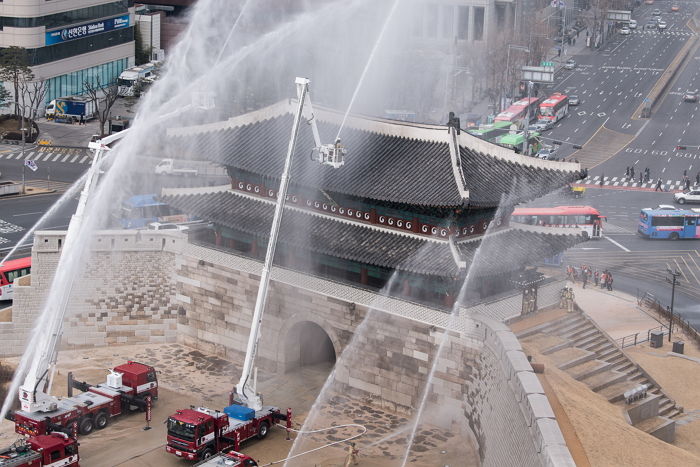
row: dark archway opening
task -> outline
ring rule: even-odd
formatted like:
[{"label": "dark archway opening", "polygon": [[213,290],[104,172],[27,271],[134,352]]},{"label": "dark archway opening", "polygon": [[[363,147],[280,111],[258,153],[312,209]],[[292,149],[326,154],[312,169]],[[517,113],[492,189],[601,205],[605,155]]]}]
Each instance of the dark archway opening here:
[{"label": "dark archway opening", "polygon": [[286,370],[289,371],[295,368],[325,364],[333,365],[336,360],[336,356],[332,341],[328,335],[318,324],[309,321],[305,321],[296,324],[291,328],[287,336],[285,348],[286,356]]}]

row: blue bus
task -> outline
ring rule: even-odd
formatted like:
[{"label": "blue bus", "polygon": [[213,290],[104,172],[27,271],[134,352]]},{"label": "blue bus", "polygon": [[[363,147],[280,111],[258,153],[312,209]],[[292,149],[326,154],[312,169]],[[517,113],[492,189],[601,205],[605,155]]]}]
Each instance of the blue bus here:
[{"label": "blue bus", "polygon": [[123,202],[121,208],[121,227],[126,229],[143,228],[152,222],[185,222],[191,220],[190,217],[175,210],[165,203],[158,200],[156,194],[144,194],[130,197]]},{"label": "blue bus", "polygon": [[691,238],[700,238],[700,209],[685,210],[681,209],[651,209],[647,208],[641,210],[638,228],[638,233],[645,238],[656,239],[669,239],[673,240]]}]

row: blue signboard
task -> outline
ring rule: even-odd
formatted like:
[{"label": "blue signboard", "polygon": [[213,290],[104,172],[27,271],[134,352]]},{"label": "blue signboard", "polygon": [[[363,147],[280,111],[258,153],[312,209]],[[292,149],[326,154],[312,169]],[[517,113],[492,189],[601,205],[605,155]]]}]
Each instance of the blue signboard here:
[{"label": "blue signboard", "polygon": [[130,18],[128,14],[117,17],[69,27],[52,31],[45,32],[45,39],[46,45],[53,45],[64,42],[79,39],[93,35],[110,31],[129,27],[130,23]]}]

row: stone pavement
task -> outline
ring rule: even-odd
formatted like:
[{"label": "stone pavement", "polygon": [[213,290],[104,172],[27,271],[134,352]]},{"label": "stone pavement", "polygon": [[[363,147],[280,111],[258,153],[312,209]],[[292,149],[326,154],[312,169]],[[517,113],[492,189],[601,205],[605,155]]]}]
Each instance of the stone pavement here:
[{"label": "stone pavement", "polygon": [[646,337],[647,331],[665,325],[639,307],[635,297],[619,291],[609,291],[597,288],[590,281],[585,290],[579,281],[573,284],[575,301],[581,310],[587,314],[593,321],[614,340],[637,333]]}]

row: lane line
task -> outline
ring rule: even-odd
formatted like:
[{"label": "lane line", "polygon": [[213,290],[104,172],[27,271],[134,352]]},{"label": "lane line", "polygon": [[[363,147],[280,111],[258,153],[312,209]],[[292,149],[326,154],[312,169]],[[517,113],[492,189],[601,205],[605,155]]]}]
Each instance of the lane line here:
[{"label": "lane line", "polygon": [[630,252],[631,250],[628,249],[619,243],[608,236],[604,236],[606,239],[626,252]]}]

